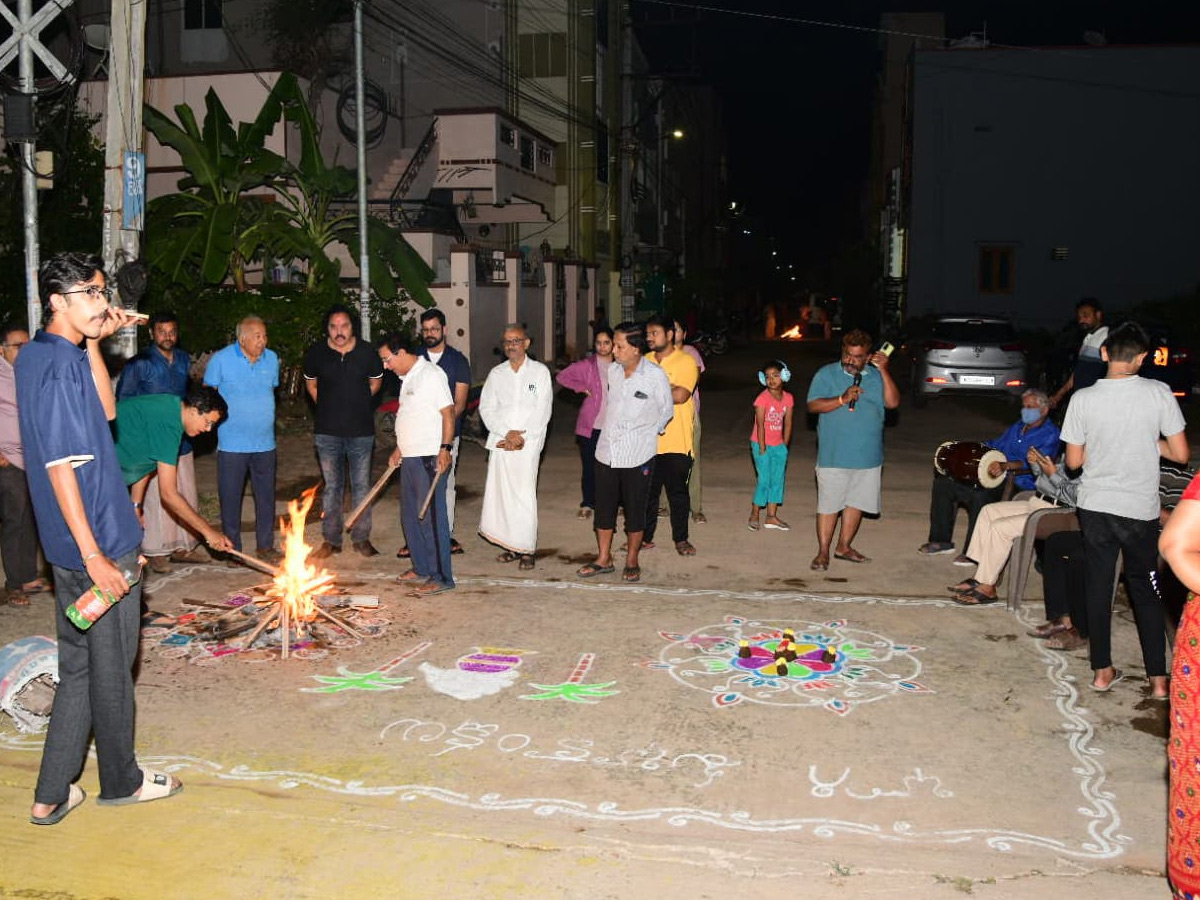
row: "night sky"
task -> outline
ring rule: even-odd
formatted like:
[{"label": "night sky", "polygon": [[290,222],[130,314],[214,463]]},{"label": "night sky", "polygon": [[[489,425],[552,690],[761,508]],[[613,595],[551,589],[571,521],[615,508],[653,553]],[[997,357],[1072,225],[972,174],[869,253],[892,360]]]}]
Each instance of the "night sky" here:
[{"label": "night sky", "polygon": [[944,11],[947,37],[954,38],[985,30],[990,44],[1023,46],[1080,45],[1085,30],[1103,32],[1109,44],[1200,43],[1200,4],[1121,2],[1030,2],[1026,0],[939,0],[923,3],[890,3],[873,0],[634,0],[635,22],[677,20],[681,24],[638,28],[639,38],[654,70],[664,72],[698,70],[699,80],[716,88],[722,97],[727,128],[732,196],[747,205],[751,217],[783,244],[795,246],[797,262],[810,264],[858,240],[862,233],[861,213],[869,163],[871,111],[881,37],[877,32],[802,23],[801,18],[876,30],[882,11]]}]

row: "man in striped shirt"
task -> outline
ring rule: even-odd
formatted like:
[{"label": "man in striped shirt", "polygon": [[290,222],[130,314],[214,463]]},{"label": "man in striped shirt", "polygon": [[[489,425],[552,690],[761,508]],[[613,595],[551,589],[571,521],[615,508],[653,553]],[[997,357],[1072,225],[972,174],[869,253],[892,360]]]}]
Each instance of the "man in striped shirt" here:
[{"label": "man in striped shirt", "polygon": [[616,363],[608,368],[608,404],[596,451],[596,506],[594,520],[598,549],[597,560],[580,568],[576,574],[586,578],[615,571],[611,549],[619,506],[624,506],[627,543],[623,580],[630,583],[640,581],[638,558],[646,525],[647,508],[659,437],[675,413],[670,382],[662,368],[643,358],[647,350],[643,325],[627,321],[614,328],[613,356]]}]

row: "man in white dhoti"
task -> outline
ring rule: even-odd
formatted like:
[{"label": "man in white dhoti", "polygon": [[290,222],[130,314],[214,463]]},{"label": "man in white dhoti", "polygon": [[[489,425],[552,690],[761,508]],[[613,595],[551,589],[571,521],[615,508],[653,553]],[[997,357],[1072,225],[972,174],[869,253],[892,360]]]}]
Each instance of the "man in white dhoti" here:
[{"label": "man in white dhoti", "polygon": [[540,458],[552,409],[552,380],[547,366],[526,356],[531,341],[524,327],[511,323],[504,330],[503,348],[507,361],[496,366],[488,375],[481,394],[479,412],[488,433],[489,462],[479,529],[481,537],[505,549],[497,559],[502,562],[518,561],[521,570],[533,570],[537,538],[537,481]]}]

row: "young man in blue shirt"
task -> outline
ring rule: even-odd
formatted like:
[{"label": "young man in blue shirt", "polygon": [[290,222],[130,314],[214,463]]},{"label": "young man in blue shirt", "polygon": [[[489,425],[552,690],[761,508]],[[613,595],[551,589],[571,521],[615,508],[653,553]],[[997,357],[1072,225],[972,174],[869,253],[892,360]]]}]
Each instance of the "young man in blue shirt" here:
[{"label": "young man in blue shirt", "polygon": [[[31,813],[33,824],[53,825],[86,800],[85,794],[75,783],[86,760],[90,736],[94,735],[100,782],[100,803],[113,805],[148,801],[174,795],[183,786],[169,774],[138,767],[134,749],[134,687],[132,670],[138,656],[140,615],[139,557],[142,532],[120,470],[109,424],[115,416],[116,401],[99,343],[139,319],[133,314],[110,304],[101,258],[68,252],[47,259],[37,273],[45,326],[17,357],[16,372],[19,414],[28,481],[43,551],[54,572],[59,679]],[[64,611],[93,586],[121,600],[86,631],[78,631]]]}]

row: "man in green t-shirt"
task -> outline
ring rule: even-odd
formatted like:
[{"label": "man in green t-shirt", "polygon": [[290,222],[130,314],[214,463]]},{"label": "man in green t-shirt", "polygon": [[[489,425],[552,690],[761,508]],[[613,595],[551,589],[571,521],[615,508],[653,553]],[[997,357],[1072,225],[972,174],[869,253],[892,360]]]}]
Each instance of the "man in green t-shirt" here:
[{"label": "man in green t-shirt", "polygon": [[184,398],[171,394],[149,394],[118,401],[116,421],[116,453],[139,520],[142,514],[142,502],[151,478],[157,474],[162,502],[165,509],[185,525],[197,532],[210,548],[219,551],[227,551],[233,546],[219,529],[208,524],[177,490],[177,464],[181,439],[185,433],[190,437],[209,432],[227,412],[227,405],[216,389],[206,385],[192,386]]}]

